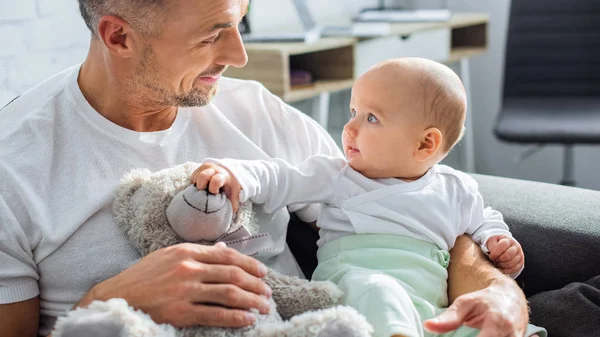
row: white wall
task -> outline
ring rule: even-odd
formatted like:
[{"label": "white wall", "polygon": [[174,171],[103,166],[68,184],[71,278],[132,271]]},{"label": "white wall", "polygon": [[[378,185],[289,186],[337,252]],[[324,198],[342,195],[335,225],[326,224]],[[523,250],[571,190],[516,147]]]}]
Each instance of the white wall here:
[{"label": "white wall", "polygon": [[[260,33],[276,31],[301,31],[301,25],[297,16],[292,1],[282,0],[251,0],[252,6],[250,14],[250,20],[253,31]],[[331,25],[349,23],[348,19],[357,13],[361,8],[368,7],[373,7],[377,5],[378,0],[307,0],[312,13],[317,21],[323,25]]]},{"label": "white wall", "polygon": [[[79,15],[76,0],[0,0],[0,108],[16,96],[53,74],[84,59],[89,43],[89,33]],[[490,50],[484,55],[476,57],[471,62],[473,97],[472,107],[475,129],[476,168],[482,173],[550,182],[556,182],[561,178],[562,153],[560,147],[551,147],[518,165],[511,160],[525,149],[521,146],[502,144],[493,137],[492,130],[500,104],[500,91],[502,79],[504,46],[510,0],[483,1],[479,0],[449,0],[450,8],[456,10],[486,12],[491,14],[490,33]],[[269,30],[298,30],[300,26],[291,2],[282,0],[253,0],[252,25],[259,32]],[[339,23],[342,18],[350,16],[363,7],[376,6],[377,0],[309,0],[310,7],[320,23]],[[580,186],[600,190],[600,179],[596,176],[600,168],[600,147],[577,147],[576,152],[576,178]],[[347,108],[349,100],[349,91],[332,96],[331,126],[342,126],[347,117]],[[311,102],[303,102],[295,105],[302,110],[309,113],[311,109]],[[428,5],[441,0],[426,0]],[[455,162],[456,153],[449,162]],[[424,5],[422,0],[412,0]]]},{"label": "white wall", "polygon": [[61,70],[82,61],[86,55],[90,36],[88,31],[78,13],[77,0],[0,0],[0,107],[2,107],[16,96]]}]

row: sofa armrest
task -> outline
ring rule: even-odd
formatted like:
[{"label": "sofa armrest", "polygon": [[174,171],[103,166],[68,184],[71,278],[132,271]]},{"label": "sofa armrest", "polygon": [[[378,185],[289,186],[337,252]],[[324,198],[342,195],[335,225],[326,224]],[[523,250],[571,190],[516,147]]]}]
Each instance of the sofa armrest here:
[{"label": "sofa armrest", "polygon": [[600,274],[600,192],[578,188],[528,181],[474,174],[486,204],[503,213],[505,220],[515,237],[522,245],[526,261],[525,268],[518,280],[528,296],[547,290],[560,288],[573,281],[585,281]]}]

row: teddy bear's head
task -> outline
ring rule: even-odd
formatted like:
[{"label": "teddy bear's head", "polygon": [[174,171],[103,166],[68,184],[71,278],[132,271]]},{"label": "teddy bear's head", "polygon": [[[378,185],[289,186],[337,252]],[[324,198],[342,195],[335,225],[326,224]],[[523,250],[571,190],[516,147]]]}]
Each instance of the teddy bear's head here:
[{"label": "teddy bear's head", "polygon": [[208,245],[212,245],[224,238],[232,238],[233,234],[245,236],[256,234],[257,230],[250,203],[242,203],[237,213],[233,214],[231,203],[223,193],[213,195],[190,184],[189,177],[197,165],[189,163],[153,173],[148,170],[135,170],[125,176],[116,191],[113,209],[118,225],[126,234],[143,256],[155,250],[183,242],[192,242]]}]

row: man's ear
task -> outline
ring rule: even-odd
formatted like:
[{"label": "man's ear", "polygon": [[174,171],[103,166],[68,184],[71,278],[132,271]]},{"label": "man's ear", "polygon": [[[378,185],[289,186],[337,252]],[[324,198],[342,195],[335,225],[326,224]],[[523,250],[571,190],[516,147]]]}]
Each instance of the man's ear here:
[{"label": "man's ear", "polygon": [[417,147],[415,151],[415,161],[423,162],[433,157],[439,150],[442,144],[443,138],[441,131],[437,128],[432,127],[424,131],[419,139]]},{"label": "man's ear", "polygon": [[99,38],[104,44],[108,50],[110,52],[116,56],[123,58],[128,58],[132,56],[136,47],[135,33],[126,21],[116,16],[103,16],[100,20],[97,27]]}]

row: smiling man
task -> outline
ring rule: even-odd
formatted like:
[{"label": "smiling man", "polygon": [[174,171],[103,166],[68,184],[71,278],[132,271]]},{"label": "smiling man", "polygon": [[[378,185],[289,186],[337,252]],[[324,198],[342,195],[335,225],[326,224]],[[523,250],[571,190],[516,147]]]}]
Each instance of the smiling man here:
[{"label": "smiling man", "polygon": [[[252,259],[220,245],[208,247],[187,243],[156,251],[142,259],[118,228],[111,212],[112,194],[123,175],[138,167],[156,171],[189,161],[200,162],[207,157],[230,157],[242,159],[282,158],[295,165],[314,154],[341,156],[332,138],[313,121],[281,101],[256,82],[219,78],[227,66],[242,67],[248,61],[237,26],[247,9],[248,0],[79,0],[81,13],[93,36],[86,61],[49,78],[0,111],[0,288],[0,330],[4,337],[46,336],[51,332],[57,317],[74,306],[85,306],[95,299],[124,298],[129,304],[150,314],[154,320],[182,327],[198,324],[235,327],[251,324],[255,318],[247,309],[258,307],[262,313],[270,309],[262,297],[272,293],[260,279],[266,274],[264,264],[291,275],[302,275],[285,242],[289,211],[307,223],[317,219],[318,207],[302,204],[269,214],[256,209],[262,232],[270,232],[276,248]],[[451,330],[464,322],[485,327],[488,332],[503,331],[502,336],[518,336],[527,321],[527,304],[517,286],[490,265],[467,237],[460,239],[453,250],[450,271],[450,299],[472,291],[458,299],[442,320],[429,323],[432,330]]]}]

